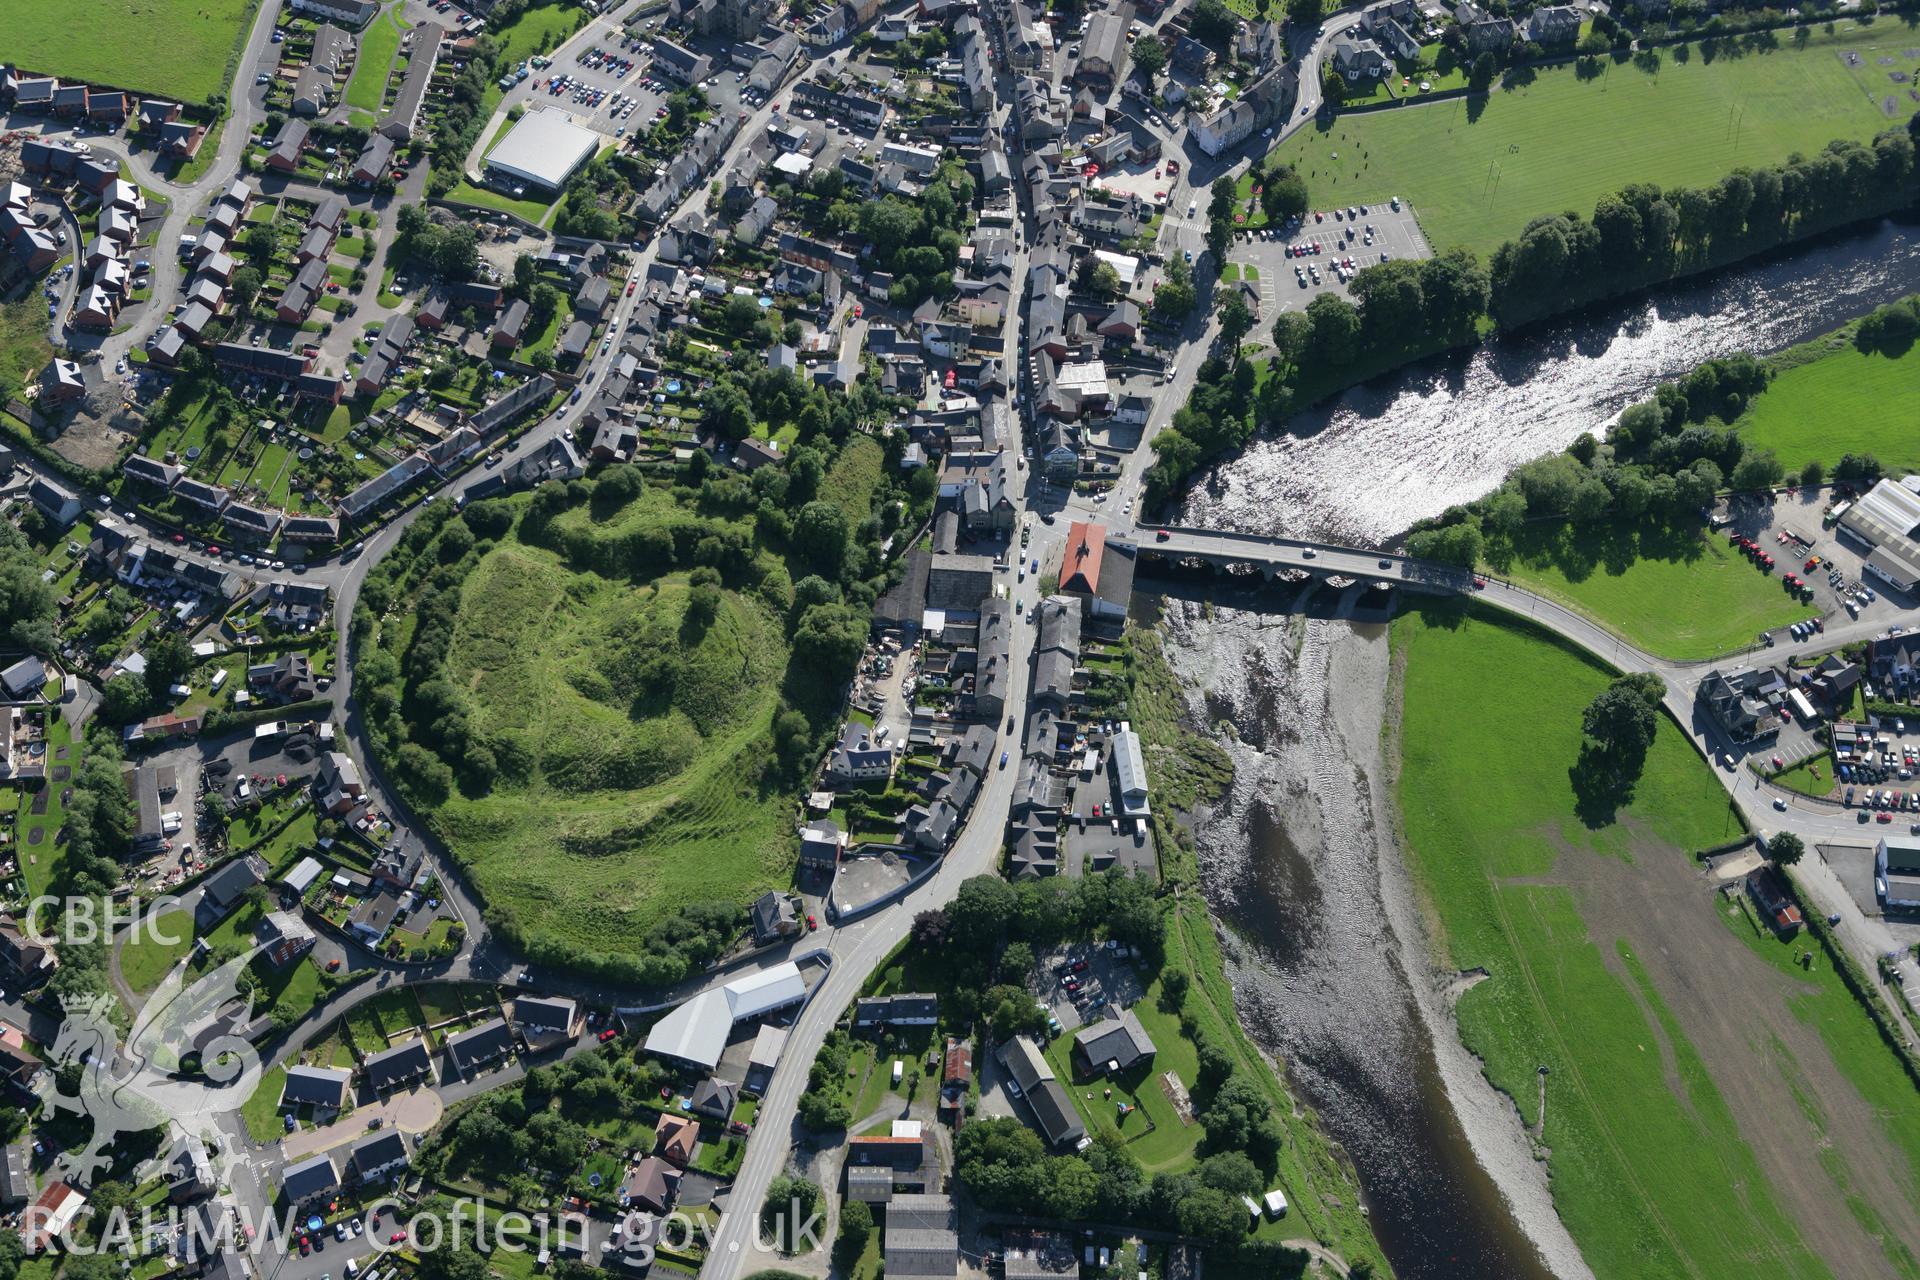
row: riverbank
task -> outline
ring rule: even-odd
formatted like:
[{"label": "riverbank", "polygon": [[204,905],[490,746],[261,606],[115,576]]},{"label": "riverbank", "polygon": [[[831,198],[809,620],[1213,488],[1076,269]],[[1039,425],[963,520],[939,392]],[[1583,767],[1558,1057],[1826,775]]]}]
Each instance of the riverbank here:
[{"label": "riverbank", "polygon": [[1240,1011],[1231,959],[1236,939],[1222,931],[1197,887],[1199,868],[1192,834],[1232,785],[1233,759],[1215,741],[1191,727],[1183,686],[1169,664],[1161,630],[1149,617],[1136,619],[1132,635],[1131,721],[1140,736],[1156,802],[1152,819],[1164,884],[1175,891],[1168,919],[1168,967],[1186,971],[1193,980],[1186,1011],[1203,1027],[1209,1042],[1227,1048],[1245,1077],[1255,1081],[1270,1101],[1286,1135],[1279,1169],[1292,1203],[1292,1217],[1261,1229],[1295,1245],[1304,1234],[1333,1249],[1348,1263],[1384,1261],[1349,1154],[1329,1136],[1319,1116],[1287,1085],[1285,1065],[1267,1044],[1249,1036]]},{"label": "riverbank", "polygon": [[1490,1087],[1446,1024],[1445,992],[1451,977],[1427,964],[1419,914],[1395,848],[1383,756],[1388,649],[1383,625],[1249,612],[1250,602],[1200,597],[1167,597],[1159,627],[1187,726],[1207,726],[1209,742],[1231,763],[1231,783],[1191,821],[1197,871],[1217,926],[1234,1004],[1247,1035],[1282,1066],[1289,1084],[1310,1102],[1321,1126],[1351,1157],[1365,1189],[1369,1219],[1398,1275],[1412,1279],[1494,1274],[1524,1280],[1590,1275],[1554,1211],[1543,1170],[1511,1105]]}]

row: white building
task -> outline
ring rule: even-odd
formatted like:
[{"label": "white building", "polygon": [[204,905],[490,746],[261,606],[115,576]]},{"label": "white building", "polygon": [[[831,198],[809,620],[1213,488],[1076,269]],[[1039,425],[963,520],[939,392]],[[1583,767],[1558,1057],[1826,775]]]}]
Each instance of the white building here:
[{"label": "white building", "polygon": [[649,1053],[712,1070],[717,1064],[735,1025],[804,1001],[807,989],[796,963],[787,962],[701,993],[676,1008],[652,1027],[645,1046]]}]

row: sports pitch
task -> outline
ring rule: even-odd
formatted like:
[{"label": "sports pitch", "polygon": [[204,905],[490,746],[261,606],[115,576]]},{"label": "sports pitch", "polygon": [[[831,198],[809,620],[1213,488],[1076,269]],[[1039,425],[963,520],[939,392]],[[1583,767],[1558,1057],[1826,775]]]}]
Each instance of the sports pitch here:
[{"label": "sports pitch", "polygon": [[1815,28],[1802,48],[1789,32],[1773,50],[1705,53],[1690,45],[1684,63],[1667,47],[1656,71],[1606,60],[1602,74],[1583,80],[1570,63],[1539,70],[1532,84],[1494,91],[1486,100],[1455,99],[1338,116],[1327,129],[1311,125],[1274,150],[1274,159],[1294,165],[1307,180],[1315,208],[1379,202],[1396,195],[1411,202],[1435,249],[1464,244],[1487,256],[1535,216],[1569,210],[1589,216],[1598,197],[1639,181],[1667,187],[1711,185],[1733,169],[1779,162],[1795,152],[1811,154],[1838,137],[1865,138],[1903,123],[1920,105],[1907,91],[1920,89],[1920,33],[1885,20],[1865,27],[1846,22],[1831,36]]}]

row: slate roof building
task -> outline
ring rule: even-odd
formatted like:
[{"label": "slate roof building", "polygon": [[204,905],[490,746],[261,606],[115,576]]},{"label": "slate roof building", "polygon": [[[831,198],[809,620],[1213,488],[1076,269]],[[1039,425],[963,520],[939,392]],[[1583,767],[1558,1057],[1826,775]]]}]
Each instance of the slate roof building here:
[{"label": "slate roof building", "polygon": [[347,1100],[351,1072],[344,1068],[325,1068],[291,1063],[285,1068],[281,1106],[288,1107],[305,1104],[336,1110]]},{"label": "slate roof building", "polygon": [[432,1063],[423,1040],[416,1039],[369,1056],[362,1064],[367,1081],[375,1090],[382,1092],[423,1082],[432,1083]]},{"label": "slate roof building", "polygon": [[512,1050],[512,1031],[504,1017],[496,1017],[474,1027],[447,1037],[446,1045],[448,1057],[458,1073],[464,1077],[493,1064],[510,1054]]}]

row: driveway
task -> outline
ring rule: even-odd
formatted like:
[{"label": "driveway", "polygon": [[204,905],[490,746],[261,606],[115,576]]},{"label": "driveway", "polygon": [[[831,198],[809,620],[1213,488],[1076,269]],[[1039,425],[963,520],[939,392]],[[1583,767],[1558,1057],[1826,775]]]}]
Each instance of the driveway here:
[{"label": "driveway", "polygon": [[372,1120],[380,1118],[384,1127],[394,1127],[407,1134],[420,1134],[432,1128],[444,1112],[443,1100],[433,1088],[423,1086],[370,1105],[358,1106],[351,1115],[328,1125],[291,1134],[281,1145],[282,1154],[290,1163],[358,1140],[373,1131]]}]

